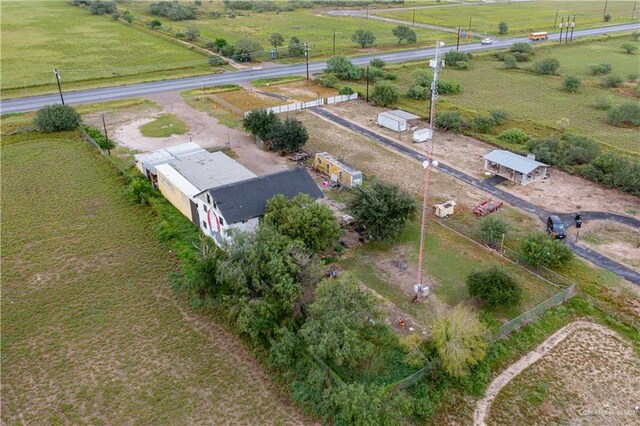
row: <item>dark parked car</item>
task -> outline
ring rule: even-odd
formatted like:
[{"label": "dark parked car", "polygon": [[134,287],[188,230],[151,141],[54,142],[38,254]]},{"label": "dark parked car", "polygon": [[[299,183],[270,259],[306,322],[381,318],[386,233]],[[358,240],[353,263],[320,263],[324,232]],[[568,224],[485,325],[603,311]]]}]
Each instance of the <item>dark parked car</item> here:
[{"label": "dark parked car", "polygon": [[566,232],[565,227],[563,223],[557,215],[548,216],[546,229],[548,234],[554,238],[559,239],[564,239],[566,236]]}]

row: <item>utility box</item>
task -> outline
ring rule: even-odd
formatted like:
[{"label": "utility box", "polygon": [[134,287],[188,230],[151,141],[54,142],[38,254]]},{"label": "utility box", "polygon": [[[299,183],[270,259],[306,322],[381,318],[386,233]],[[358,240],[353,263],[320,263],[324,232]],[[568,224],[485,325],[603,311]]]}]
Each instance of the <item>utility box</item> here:
[{"label": "utility box", "polygon": [[413,134],[413,142],[416,143],[424,142],[432,139],[432,130],[430,129],[418,129],[420,130],[416,130]]},{"label": "utility box", "polygon": [[381,126],[397,132],[407,131],[407,120],[403,118],[393,114],[390,112],[383,112],[378,114],[377,124]]},{"label": "utility box", "polygon": [[453,200],[450,200],[446,202],[441,204],[436,204],[434,207],[436,216],[443,218],[454,214],[454,208],[456,204]]}]

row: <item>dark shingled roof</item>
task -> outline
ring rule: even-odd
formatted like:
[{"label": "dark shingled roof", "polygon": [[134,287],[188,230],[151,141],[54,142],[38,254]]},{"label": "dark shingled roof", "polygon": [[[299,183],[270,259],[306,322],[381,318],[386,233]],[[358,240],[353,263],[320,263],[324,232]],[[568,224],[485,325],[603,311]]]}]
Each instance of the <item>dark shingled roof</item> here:
[{"label": "dark shingled roof", "polygon": [[282,194],[291,199],[300,193],[306,193],[314,199],[325,197],[305,168],[300,167],[250,179],[214,188],[207,191],[216,203],[226,221],[231,224],[261,216],[265,213],[267,200],[278,194]]}]

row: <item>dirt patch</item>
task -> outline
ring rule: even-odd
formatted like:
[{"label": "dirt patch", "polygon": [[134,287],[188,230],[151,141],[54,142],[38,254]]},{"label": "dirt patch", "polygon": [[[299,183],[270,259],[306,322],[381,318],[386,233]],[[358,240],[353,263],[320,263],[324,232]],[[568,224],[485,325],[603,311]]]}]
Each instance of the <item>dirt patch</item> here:
[{"label": "dirt patch", "polygon": [[305,80],[304,80],[288,83],[261,87],[256,89],[261,91],[274,93],[283,95],[298,101],[305,102],[312,101],[318,98],[323,98],[337,95],[336,89],[326,88]]},{"label": "dirt patch", "polygon": [[640,232],[636,229],[630,226],[610,221],[585,221],[580,229],[570,228],[570,235],[576,237],[579,244],[586,246],[595,251],[612,258],[639,272],[640,272]]},{"label": "dirt patch", "polygon": [[534,418],[536,423],[564,423],[621,425],[630,423],[637,419],[634,408],[637,404],[637,390],[640,385],[640,369],[636,352],[613,331],[597,324],[578,320],[561,329],[534,350],[509,367],[491,382],[474,413],[474,425],[484,425],[490,410],[490,424],[529,424]]},{"label": "dirt patch", "polygon": [[[550,178],[524,186],[504,183],[497,186],[503,190],[550,211],[562,212],[589,211],[607,211],[640,218],[640,209],[638,209],[638,198],[613,189],[609,189],[590,181],[567,173],[555,168],[550,169]],[[434,158],[443,163],[477,178],[484,178],[483,156],[497,148],[493,146],[462,135],[455,135],[437,131],[433,150]],[[342,117],[365,127],[374,132],[381,134],[415,149],[417,145],[412,143],[410,132],[405,132],[399,137],[397,133],[376,125],[377,114],[385,109],[372,106],[360,101],[327,106],[326,108]],[[418,128],[429,127],[425,122],[420,122]]]},{"label": "dirt patch", "polygon": [[236,90],[235,91],[221,92],[214,96],[238,108],[243,111],[250,111],[257,108],[265,108],[284,104],[287,102],[262,95],[254,91]]}]

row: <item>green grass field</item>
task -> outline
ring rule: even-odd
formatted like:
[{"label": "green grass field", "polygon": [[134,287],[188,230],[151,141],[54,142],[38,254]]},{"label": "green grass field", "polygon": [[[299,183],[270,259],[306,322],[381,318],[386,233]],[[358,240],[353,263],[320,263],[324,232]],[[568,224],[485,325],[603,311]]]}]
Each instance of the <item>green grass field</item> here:
[{"label": "green grass field", "polygon": [[73,6],[62,0],[28,2],[4,1],[0,4],[2,16],[2,35],[1,39],[2,55],[1,86],[3,97],[32,95],[37,93],[57,91],[52,70],[56,68],[61,72],[63,89],[135,80],[141,81],[197,74],[212,71],[204,56],[168,41],[130,28],[125,23],[118,23],[106,16],[93,16],[88,10]]},{"label": "green grass field", "polygon": [[173,135],[180,135],[186,133],[188,129],[185,123],[173,114],[163,114],[153,121],[146,124],[140,127],[140,130],[143,135],[150,137],[167,137]]},{"label": "green grass field", "polygon": [[[473,34],[483,34],[498,35],[498,24],[503,21],[507,23],[509,29],[508,36],[538,31],[556,32],[563,16],[576,15],[576,24],[575,29],[579,29],[633,22],[632,15],[634,8],[634,1],[607,1],[607,14],[613,15],[609,22],[603,21],[604,1],[592,1],[588,0],[574,1],[545,1],[515,2],[511,4],[485,4],[461,7],[443,7],[415,10],[415,22],[450,27],[456,27],[461,26],[463,30],[468,30],[471,18],[471,30]],[[376,12],[380,15],[405,20],[411,22],[413,18],[413,10],[406,11]],[[640,10],[636,10],[636,17],[640,15]],[[558,17],[556,22],[556,12]]]},{"label": "green grass field", "polygon": [[[282,424],[306,423],[297,410],[288,405],[266,374],[235,336],[208,317],[193,311],[170,290],[169,273],[180,268],[170,250],[158,242],[152,228],[155,222],[147,209],[130,203],[123,195],[123,188],[114,169],[74,132],[49,135],[22,133],[2,136],[2,335],[2,424],[204,424],[208,423],[267,424],[276,419]],[[13,124],[7,131],[27,125],[29,116],[3,116],[3,124]]]},{"label": "green grass field", "polygon": [[[291,37],[296,36],[303,42],[308,41],[312,59],[333,55],[333,31],[336,30],[336,54],[353,54],[369,52],[373,49],[361,49],[350,39],[356,29],[371,30],[376,36],[377,40],[374,48],[378,50],[398,49],[397,40],[391,32],[395,24],[358,18],[325,16],[322,9],[304,9],[291,12],[270,12],[258,13],[250,11],[242,11],[234,18],[223,16],[216,19],[210,18],[203,12],[197,21],[172,22],[165,18],[150,15],[147,10],[148,2],[127,3],[128,9],[143,20],[159,19],[163,24],[163,28],[168,29],[173,33],[192,27],[199,29],[201,36],[211,39],[223,38],[233,45],[237,39],[247,36],[253,38],[259,42],[264,50],[261,59],[268,59],[268,51],[274,48],[267,41],[272,33],[281,33],[285,39],[285,44],[278,49],[285,54]],[[408,47],[434,46],[436,39],[452,43],[455,39],[455,34],[447,34],[427,29],[415,28],[419,42]],[[219,7],[216,5],[210,6],[203,2],[202,8]]]}]

